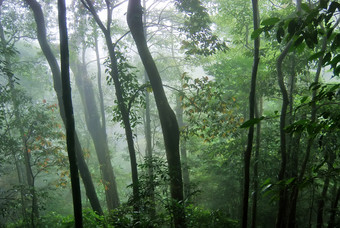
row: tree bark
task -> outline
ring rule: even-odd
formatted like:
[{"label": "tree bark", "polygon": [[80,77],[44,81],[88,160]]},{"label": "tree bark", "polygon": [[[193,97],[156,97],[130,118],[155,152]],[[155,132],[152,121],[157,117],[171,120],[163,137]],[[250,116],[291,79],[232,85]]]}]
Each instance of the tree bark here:
[{"label": "tree bark", "polygon": [[[250,176],[250,163],[253,144],[254,129],[254,125],[249,127],[248,136],[247,147],[244,153],[244,179],[243,192],[242,215],[242,227],[245,228],[248,226],[248,200],[249,196]],[[249,100],[249,120],[254,119],[255,106],[256,86],[256,82],[258,67],[260,59],[259,53],[260,39],[258,36],[254,41],[254,58],[252,72],[250,89]],[[253,22],[254,30],[259,29],[259,19],[258,0],[252,0],[253,12]]]},{"label": "tree bark", "polygon": [[148,48],[143,29],[142,14],[142,9],[140,0],[130,0],[128,5],[127,20],[129,27],[136,44],[140,56],[146,71],[147,71],[153,91],[160,119],[163,135],[168,164],[170,179],[170,190],[173,201],[173,205],[172,205],[175,227],[186,227],[184,210],[183,205],[183,189],[181,165],[179,151],[179,129],[175,114],[171,108],[166,97],[158,70],[154,61]]},{"label": "tree bark", "polygon": [[[53,78],[53,84],[55,92],[56,92],[59,106],[60,114],[64,124],[66,127],[66,122],[65,115],[64,106],[62,98],[61,77],[60,69],[56,59],[48,43],[47,38],[44,16],[40,4],[35,0],[24,0],[30,7],[33,12],[35,20],[37,27],[37,35],[38,41],[51,69]],[[82,149],[77,134],[75,134],[75,143],[78,166],[85,187],[86,193],[91,205],[93,210],[97,213],[101,215],[103,214],[93,183],[92,178],[84,158]]]},{"label": "tree bark", "polygon": [[82,212],[81,195],[79,178],[77,160],[76,162],[75,131],[75,126],[72,101],[70,80],[69,71],[69,58],[68,41],[66,13],[66,9],[65,0],[58,0],[58,18],[59,24],[60,44],[61,66],[62,96],[64,103],[65,114],[66,124],[66,133],[67,147],[70,169],[71,180],[73,201],[74,214],[75,222],[75,227],[82,227]]}]

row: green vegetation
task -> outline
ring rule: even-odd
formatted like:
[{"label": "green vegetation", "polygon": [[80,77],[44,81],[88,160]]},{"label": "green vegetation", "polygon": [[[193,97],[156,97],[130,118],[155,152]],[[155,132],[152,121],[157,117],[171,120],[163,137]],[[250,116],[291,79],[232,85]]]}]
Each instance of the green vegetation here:
[{"label": "green vegetation", "polygon": [[57,0],[0,0],[0,227],[173,227],[177,228],[216,227],[265,227],[288,228],[301,227],[334,228],[340,226],[340,53],[340,3],[335,0],[306,1],[298,0],[161,0],[98,1],[84,0],[73,1]]}]

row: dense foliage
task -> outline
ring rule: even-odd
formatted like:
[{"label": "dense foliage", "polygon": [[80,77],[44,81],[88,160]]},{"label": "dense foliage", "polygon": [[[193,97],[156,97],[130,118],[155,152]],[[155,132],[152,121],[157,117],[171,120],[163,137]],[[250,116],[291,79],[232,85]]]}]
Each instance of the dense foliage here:
[{"label": "dense foliage", "polygon": [[[148,1],[129,0],[132,4],[141,2],[142,21],[130,19],[129,27],[138,26],[137,31],[146,38],[147,48],[129,30],[126,15],[128,5],[126,1],[100,1],[80,0],[67,2],[67,17],[73,110],[76,128],[75,147],[81,182],[82,218],[84,227],[275,227],[339,227],[340,223],[340,85],[339,81],[340,65],[340,3],[335,0],[306,1],[278,0],[200,0]],[[64,99],[62,96],[60,56],[57,18],[58,13],[57,0],[2,0],[0,4],[0,227],[75,227],[66,137]],[[161,81],[147,76],[153,60]],[[182,162],[176,165],[174,154],[168,148],[172,146],[176,149]],[[152,60],[143,58],[146,49],[151,52]],[[180,132],[179,145],[167,145],[169,141],[178,143],[177,137]],[[178,122],[172,122],[173,110]],[[159,107],[167,107],[165,114]]]}]

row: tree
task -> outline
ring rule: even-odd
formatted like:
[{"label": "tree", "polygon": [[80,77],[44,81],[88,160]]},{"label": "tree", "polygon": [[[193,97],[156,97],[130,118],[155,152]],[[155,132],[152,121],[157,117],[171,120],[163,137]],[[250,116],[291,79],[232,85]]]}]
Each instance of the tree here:
[{"label": "tree", "polygon": [[61,75],[63,96],[63,100],[65,112],[66,126],[66,130],[67,148],[69,160],[70,168],[72,189],[73,203],[75,222],[75,227],[83,228],[82,215],[82,207],[81,200],[80,185],[76,155],[75,138],[75,125],[74,121],[72,101],[70,81],[69,70],[69,61],[68,38],[67,30],[66,9],[65,0],[58,0],[58,15],[59,23],[60,43],[61,65]]},{"label": "tree", "polygon": [[117,98],[119,111],[120,111],[124,126],[125,132],[130,158],[131,167],[132,175],[133,197],[133,204],[136,211],[139,211],[139,189],[138,176],[137,163],[133,137],[131,125],[129,117],[129,111],[127,107],[125,101],[123,97],[124,91],[121,84],[119,77],[119,72],[115,47],[118,44],[113,44],[111,36],[111,31],[112,13],[113,9],[121,4],[121,3],[114,5],[109,1],[105,1],[107,9],[107,23],[106,28],[97,13],[92,2],[89,0],[81,0],[84,6],[92,15],[97,24],[104,34],[109,53],[110,63],[110,75],[114,83],[116,96]]},{"label": "tree", "polygon": [[186,227],[185,220],[185,215],[183,205],[183,189],[181,165],[179,151],[179,129],[175,114],[171,108],[164,92],[162,82],[157,68],[148,48],[144,33],[142,18],[142,9],[140,0],[130,0],[128,6],[127,21],[131,32],[134,39],[140,56],[150,81],[153,91],[161,123],[164,141],[168,164],[170,179],[170,186],[171,196],[174,201],[172,206],[173,210],[174,221],[175,227]]},{"label": "tree", "polygon": [[[64,104],[63,104],[61,84],[61,75],[59,66],[55,57],[48,43],[47,38],[44,16],[40,5],[37,1],[33,0],[24,0],[30,7],[33,12],[37,28],[37,37],[41,48],[48,62],[52,72],[54,89],[57,95],[59,107],[60,107],[60,115],[65,125],[66,121],[65,116]],[[91,175],[89,171],[86,163],[83,156],[83,152],[77,135],[75,135],[75,141],[79,170],[86,190],[86,194],[90,201],[92,207],[94,211],[98,212],[98,214],[102,214],[102,210],[92,181]]]},{"label": "tree", "polygon": [[[81,43],[81,48],[79,48],[79,54],[76,52],[73,54],[70,66],[75,78],[76,85],[80,94],[82,104],[84,108],[85,120],[86,125],[93,141],[101,172],[102,180],[106,198],[107,207],[110,211],[118,207],[120,203],[118,193],[116,180],[111,162],[106,132],[106,127],[105,120],[103,117],[105,114],[101,111],[102,114],[102,119],[99,113],[98,107],[96,103],[96,99],[94,87],[89,77],[87,67],[85,56],[86,52],[85,37],[85,22],[80,20],[80,26],[84,28],[83,30],[79,29],[73,36],[74,40],[77,44]],[[79,18],[85,19],[81,14]],[[102,100],[100,105],[105,105]]]},{"label": "tree", "polygon": [[[247,224],[248,210],[248,199],[249,195],[250,175],[250,162],[253,144],[254,125],[249,127],[248,137],[247,148],[244,154],[244,183],[243,204],[242,223],[242,227],[245,228],[249,225]],[[253,121],[255,116],[256,92],[256,81],[258,68],[260,57],[259,53],[260,47],[260,41],[258,36],[254,41],[254,59],[252,71],[251,83],[251,87],[249,97],[249,121]],[[253,8],[253,20],[254,30],[258,29],[259,25],[259,15],[258,4],[257,0],[252,0]]]}]

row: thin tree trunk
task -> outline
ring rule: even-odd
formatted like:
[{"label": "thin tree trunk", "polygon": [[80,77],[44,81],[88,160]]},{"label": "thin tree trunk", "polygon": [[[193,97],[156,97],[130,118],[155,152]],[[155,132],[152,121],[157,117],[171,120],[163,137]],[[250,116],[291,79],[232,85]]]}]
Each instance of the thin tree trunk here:
[{"label": "thin tree trunk", "polygon": [[75,131],[75,125],[74,121],[72,101],[70,80],[69,73],[69,59],[68,40],[66,14],[66,9],[65,0],[58,0],[58,19],[59,23],[60,43],[61,67],[61,76],[64,106],[65,111],[66,123],[66,131],[67,147],[70,169],[71,180],[73,201],[74,214],[75,222],[75,227],[82,227],[82,211],[81,196],[77,160],[76,162]]},{"label": "thin tree trunk", "polygon": [[[290,41],[285,48],[281,53],[277,60],[276,64],[278,77],[278,82],[282,95],[282,103],[280,121],[280,143],[281,161],[281,165],[278,177],[278,181],[283,181],[286,176],[287,154],[286,147],[286,134],[285,132],[287,111],[289,100],[287,91],[286,87],[284,83],[284,78],[282,70],[282,65],[283,61],[287,54],[292,44],[292,41]],[[285,186],[281,186],[279,194],[279,206],[276,224],[276,228],[285,228],[287,221],[287,190]]]},{"label": "thin tree trunk", "polygon": [[[254,129],[254,125],[249,127],[248,136],[247,147],[244,153],[244,179],[243,192],[242,215],[242,227],[245,228],[248,226],[248,200],[249,196],[250,178],[250,163],[253,144]],[[249,120],[254,119],[255,106],[256,86],[256,82],[258,67],[260,59],[259,52],[260,43],[260,39],[258,36],[254,41],[254,59],[252,71],[250,90],[249,99]],[[258,0],[252,0],[253,12],[253,22],[254,30],[259,29],[259,21]]]},{"label": "thin tree trunk", "polygon": [[[254,228],[256,227],[257,219],[257,209],[259,185],[258,176],[258,165],[260,154],[261,133],[261,122],[259,122],[256,127],[256,139],[255,154],[254,158],[253,177],[253,188],[254,190],[252,202],[252,220],[251,227]],[[263,105],[262,97],[261,96],[258,100],[258,105],[255,106],[255,117],[259,119],[262,115]]]},{"label": "thin tree trunk", "polygon": [[330,214],[328,225],[328,228],[335,228],[336,226],[335,222],[336,222],[335,218],[336,220],[337,209],[340,197],[340,187],[338,187],[335,198],[334,199],[334,200],[331,205]]},{"label": "thin tree trunk", "polygon": [[173,201],[172,210],[173,208],[174,221],[175,227],[186,227],[184,210],[183,205],[183,189],[181,165],[179,151],[179,129],[175,114],[171,108],[166,97],[158,70],[149,50],[147,44],[144,34],[142,18],[142,9],[140,0],[130,0],[128,5],[127,20],[129,27],[136,44],[140,56],[146,71],[147,71],[153,91],[160,119],[163,135],[168,164],[170,179],[170,190]]},{"label": "thin tree trunk", "polygon": [[71,68],[74,74],[76,85],[79,91],[84,109],[85,119],[86,125],[89,132],[93,141],[99,163],[102,177],[102,181],[104,188],[108,211],[112,210],[118,207],[120,203],[119,200],[117,186],[116,181],[113,170],[109,153],[109,149],[106,134],[106,129],[103,129],[100,120],[98,109],[96,104],[94,91],[92,83],[88,76],[85,62],[82,63],[77,60],[76,59],[75,63],[71,64]]},{"label": "thin tree trunk", "polygon": [[329,185],[330,180],[329,176],[327,176],[325,181],[324,184],[320,198],[318,201],[317,212],[317,222],[316,227],[318,228],[322,228],[323,226],[323,221],[324,223],[323,216],[324,212],[325,200],[327,193]]},{"label": "thin tree trunk", "polygon": [[[309,136],[311,137],[308,138],[305,156],[301,166],[301,169],[298,175],[298,179],[297,184],[303,182],[304,174],[305,174],[310,155],[311,151],[314,141],[314,137]],[[299,190],[297,185],[296,184],[293,188],[292,192],[290,208],[291,211],[289,219],[289,223],[290,227],[295,227],[296,225],[296,219],[295,215],[297,203],[298,198]],[[317,69],[313,83],[318,84],[321,71],[322,67],[322,63],[323,57],[321,56],[318,61],[318,64]],[[315,122],[316,120],[316,103],[312,102],[311,109],[311,122]],[[327,36],[324,36],[322,44],[321,51],[325,51],[327,46]],[[313,90],[312,96],[312,100],[313,102],[314,101],[316,96],[317,90]]]},{"label": "thin tree trunk", "polygon": [[114,82],[115,90],[116,95],[119,109],[121,113],[125,131],[130,159],[131,169],[132,175],[133,197],[134,210],[139,212],[139,203],[140,199],[139,192],[139,185],[137,163],[136,156],[132,131],[128,111],[124,101],[123,95],[124,91],[119,80],[119,75],[116,55],[115,52],[115,47],[113,44],[111,36],[111,32],[112,10],[115,6],[111,5],[110,1],[106,1],[107,7],[107,26],[105,27],[96,12],[93,5],[91,0],[80,0],[83,4],[89,11],[93,16],[96,22],[104,34],[109,53],[110,61],[110,67],[111,69],[110,74]]},{"label": "thin tree trunk", "polygon": [[[146,88],[144,92],[145,92],[145,133],[146,147],[145,151],[147,160],[149,163],[148,169],[149,181],[149,196],[151,204],[150,217],[154,218],[156,214],[155,196],[154,189],[155,188],[154,183],[154,176],[152,158],[153,158],[152,143],[151,127],[150,108],[150,95],[147,88]],[[146,23],[147,19],[145,13],[143,19],[144,27],[144,31],[145,39],[147,39],[147,30]],[[145,83],[150,83],[149,78],[146,71],[144,69],[144,79]],[[143,8],[146,9],[146,2],[147,1],[143,0]]]},{"label": "thin tree trunk", "polygon": [[[190,179],[187,158],[186,141],[184,137],[183,136],[180,140],[180,150],[182,165],[183,181],[184,197],[185,201],[189,200],[190,196]],[[183,111],[180,93],[177,97],[177,101],[176,114],[178,121],[179,128],[181,129],[186,126],[185,125],[183,119]]]},{"label": "thin tree trunk", "polygon": [[98,37],[97,35],[93,38],[95,38],[95,48],[97,67],[97,78],[99,97],[100,105],[101,121],[102,119],[101,124],[103,131],[105,131],[105,136],[107,142],[106,125],[106,121],[104,104],[104,100],[102,87],[102,83],[101,66],[99,53],[98,42]]},{"label": "thin tree trunk", "polygon": [[[52,72],[54,89],[57,95],[58,102],[59,106],[60,114],[64,124],[66,127],[66,121],[63,101],[62,99],[61,76],[60,69],[56,59],[48,43],[47,38],[44,16],[40,4],[35,0],[24,0],[30,7],[33,12],[35,20],[37,27],[37,37],[41,48],[47,60],[49,65]],[[89,200],[94,211],[101,215],[103,214],[93,183],[92,178],[84,158],[82,149],[77,134],[75,134],[75,143],[78,166],[85,188],[87,196]]]}]

